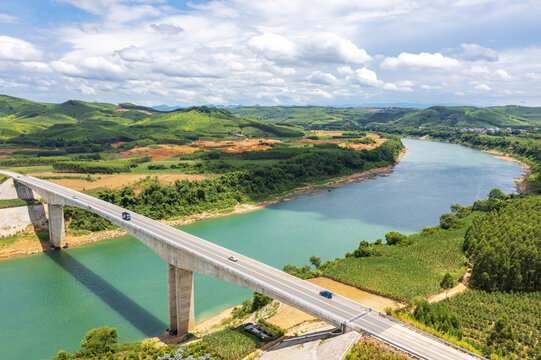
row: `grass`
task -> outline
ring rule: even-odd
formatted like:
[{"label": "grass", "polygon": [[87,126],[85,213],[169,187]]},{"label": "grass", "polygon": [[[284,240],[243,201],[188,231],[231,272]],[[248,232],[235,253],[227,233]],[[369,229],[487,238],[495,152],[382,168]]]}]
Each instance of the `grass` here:
[{"label": "grass", "polygon": [[462,250],[465,232],[473,218],[480,213],[475,213],[463,219],[464,225],[456,230],[439,230],[431,234],[416,234],[409,236],[415,243],[406,247],[381,245],[375,247],[381,252],[381,256],[376,256],[361,258],[350,257],[337,260],[324,269],[324,275],[335,280],[377,293],[397,299],[409,301],[416,296],[425,296],[441,290],[440,285],[443,275],[448,271],[456,280],[466,273],[466,259]]},{"label": "grass", "polygon": [[32,200],[28,200],[20,199],[16,198],[18,199],[11,199],[3,200],[5,199],[0,200],[0,209],[11,208],[25,206],[37,204],[40,204],[39,200],[36,204],[36,202]]},{"label": "grass", "polygon": [[258,340],[253,336],[240,328],[235,328],[233,329],[226,329],[212,333],[203,337],[203,342],[206,344],[221,357],[225,360],[232,360],[241,359],[257,349],[258,345]]},{"label": "grass", "polygon": [[350,352],[346,355],[345,360],[406,360],[409,358],[404,355],[391,351],[385,347],[382,343],[364,336],[358,343],[353,346]]}]

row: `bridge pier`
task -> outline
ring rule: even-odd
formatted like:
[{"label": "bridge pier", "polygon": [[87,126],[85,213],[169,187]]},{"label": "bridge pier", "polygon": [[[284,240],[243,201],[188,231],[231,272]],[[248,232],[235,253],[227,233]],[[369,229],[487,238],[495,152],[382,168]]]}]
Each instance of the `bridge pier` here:
[{"label": "bridge pier", "polygon": [[48,203],[48,214],[49,236],[50,242],[56,247],[61,247],[65,240],[64,214],[63,209],[63,205],[53,204]]},{"label": "bridge pier", "polygon": [[168,289],[169,311],[169,330],[170,334],[174,334],[182,336],[186,334],[194,328],[194,309],[193,286],[193,272],[175,267],[174,265],[168,264],[167,275],[168,273]]}]

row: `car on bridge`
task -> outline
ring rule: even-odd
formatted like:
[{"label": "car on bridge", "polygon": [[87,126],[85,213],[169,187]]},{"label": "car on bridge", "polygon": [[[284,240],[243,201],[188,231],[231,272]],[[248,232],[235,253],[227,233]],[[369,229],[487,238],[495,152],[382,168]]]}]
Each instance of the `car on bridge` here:
[{"label": "car on bridge", "polygon": [[320,291],[320,295],[327,298],[332,299],[332,297],[333,293],[327,290]]},{"label": "car on bridge", "polygon": [[235,256],[232,255],[228,257],[228,260],[235,262],[239,261],[237,260],[239,259]]},{"label": "car on bridge", "polygon": [[127,212],[122,212],[122,219],[128,221],[132,220],[131,219],[131,215]]}]

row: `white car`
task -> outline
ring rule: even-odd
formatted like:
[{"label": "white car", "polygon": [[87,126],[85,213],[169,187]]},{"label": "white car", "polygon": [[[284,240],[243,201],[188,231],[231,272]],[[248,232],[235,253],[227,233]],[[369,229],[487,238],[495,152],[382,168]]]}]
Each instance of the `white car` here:
[{"label": "white car", "polygon": [[232,255],[228,257],[228,260],[235,262],[239,261],[238,260],[238,258]]}]

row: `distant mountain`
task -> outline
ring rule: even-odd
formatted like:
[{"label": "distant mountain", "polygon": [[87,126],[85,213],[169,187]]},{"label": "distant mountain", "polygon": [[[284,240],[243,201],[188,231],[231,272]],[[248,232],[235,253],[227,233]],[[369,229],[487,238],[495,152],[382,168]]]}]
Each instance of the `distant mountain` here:
[{"label": "distant mountain", "polygon": [[117,105],[105,103],[95,103],[73,100],[58,104],[45,104],[8,96],[0,95],[0,140],[32,146],[59,146],[71,142],[85,142],[101,144],[142,139],[150,139],[162,143],[182,143],[201,138],[222,138],[236,132],[252,136],[272,136],[289,137],[302,136],[301,132],[290,127],[271,124],[259,120],[249,119],[235,115],[227,110],[208,107],[191,107],[168,112],[159,111],[152,108],[126,103]]},{"label": "distant mountain", "polygon": [[233,114],[269,121],[273,123],[298,125],[315,129],[349,129],[361,126],[374,125],[419,126],[477,127],[524,127],[541,125],[541,107],[504,106],[481,108],[469,106],[434,106],[423,109],[400,107],[354,107],[344,108],[309,106],[263,106],[241,107],[230,110]]},{"label": "distant mountain", "polygon": [[171,106],[163,104],[161,105],[152,106],[153,109],[160,111],[172,111],[176,109],[181,108],[181,106]]}]

